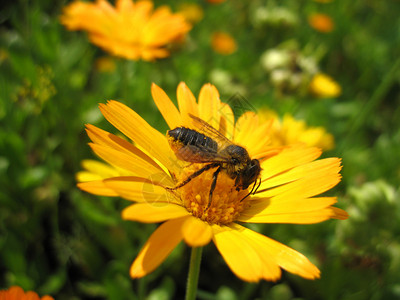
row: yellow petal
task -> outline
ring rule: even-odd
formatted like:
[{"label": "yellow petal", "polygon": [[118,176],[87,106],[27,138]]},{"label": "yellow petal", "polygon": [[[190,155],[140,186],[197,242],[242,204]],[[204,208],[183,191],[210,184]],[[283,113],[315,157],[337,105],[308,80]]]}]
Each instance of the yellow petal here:
[{"label": "yellow petal", "polygon": [[220,114],[221,118],[220,119],[219,131],[230,140],[234,139],[233,138],[234,128],[235,122],[234,118],[234,114],[231,108],[228,104],[224,103],[221,103]]},{"label": "yellow petal", "polygon": [[209,84],[204,84],[200,91],[198,104],[199,106],[199,117],[205,121],[213,127],[217,129],[219,128],[220,115],[220,105],[221,105],[219,93],[217,89],[213,85]]},{"label": "yellow petal", "polygon": [[278,265],[285,270],[308,279],[314,279],[319,278],[320,272],[317,267],[310,262],[304,255],[278,242],[260,234],[237,224],[232,224],[231,227],[239,233],[252,240],[251,245],[257,248],[259,253],[264,253],[265,256],[268,256],[275,260]]},{"label": "yellow petal", "polygon": [[[100,35],[96,32],[89,34],[89,38],[90,42],[96,45],[115,56],[123,57],[129,59],[136,60],[140,59],[144,52],[139,48],[137,44],[130,45],[125,42],[118,41],[113,37],[109,37],[102,35]],[[144,60],[150,60],[143,57]],[[111,43],[112,43],[112,47],[109,47]]]},{"label": "yellow petal", "polygon": [[122,211],[122,218],[126,220],[136,221],[146,223],[152,223],[163,222],[170,219],[174,219],[185,216],[189,215],[188,211],[184,208],[175,204],[161,203],[137,203],[129,206]]},{"label": "yellow petal", "polygon": [[[301,199],[310,197],[325,192],[340,182],[341,177],[339,173],[340,169],[339,164],[333,164],[327,168],[321,168],[315,169],[306,176],[297,180],[271,189],[263,190],[263,183],[256,195],[262,197],[275,197],[277,202],[279,200],[283,201],[291,199]],[[341,160],[332,158],[331,161],[339,161]],[[268,180],[264,183],[268,184]]]},{"label": "yellow petal", "polygon": [[248,243],[244,243],[239,232],[235,230],[232,230],[228,227],[224,226],[212,225],[214,233],[213,241],[227,264],[234,274],[241,279],[250,282],[258,282],[263,276],[262,262],[257,252]]},{"label": "yellow petal", "polygon": [[81,171],[77,173],[75,177],[77,182],[84,182],[91,181],[102,180],[103,178],[103,177],[97,174],[92,173],[87,171]]},{"label": "yellow petal", "polygon": [[196,101],[196,99],[190,90],[186,85],[184,82],[180,82],[177,89],[177,96],[178,104],[182,119],[183,123],[187,126],[187,125],[191,124],[191,120],[189,118],[189,114],[191,114],[195,116],[199,116],[198,107]]},{"label": "yellow petal", "polygon": [[151,87],[151,91],[153,99],[159,110],[170,128],[170,130],[183,125],[180,113],[164,91],[159,87],[153,83]]},{"label": "yellow petal", "polygon": [[79,188],[84,191],[97,195],[108,196],[118,196],[119,194],[114,191],[106,186],[105,185],[103,181],[104,180],[100,180],[96,181],[82,182],[77,184],[78,188]]},{"label": "yellow petal", "polygon": [[139,13],[139,11],[143,11],[145,12],[146,11],[145,7],[149,13],[151,11],[153,6],[149,2],[145,1],[142,1],[135,3],[129,0],[117,0],[115,4],[116,8],[117,11],[122,13],[125,12],[125,13],[134,11],[135,8]]},{"label": "yellow petal", "polygon": [[126,154],[105,146],[100,145],[96,144],[89,144],[93,151],[101,158],[110,164],[118,167],[124,170],[129,171],[129,174],[135,175],[146,178],[158,174],[164,178],[164,182],[169,185],[173,184],[172,179],[160,169],[155,167],[151,164],[137,156],[132,154]]},{"label": "yellow petal", "polygon": [[77,182],[96,181],[111,177],[120,176],[120,171],[110,165],[94,160],[87,159],[89,160],[84,160],[80,163],[84,169],[76,174],[76,178]]},{"label": "yellow petal", "polygon": [[272,187],[277,186],[306,177],[315,172],[320,172],[323,174],[338,174],[341,168],[340,165],[341,161],[337,158],[327,158],[300,165],[269,179],[263,182],[262,189],[264,189]]},{"label": "yellow petal", "polygon": [[160,187],[159,178],[154,179],[131,176],[125,177],[118,177],[104,180],[104,183],[107,188],[111,189],[120,196],[126,199],[138,202],[161,203],[177,203],[177,198],[170,193],[168,193],[161,185]]},{"label": "yellow petal", "polygon": [[142,147],[148,153],[159,161],[170,170],[179,170],[181,167],[177,161],[176,156],[170,148],[165,136],[152,127],[135,112],[128,107],[121,103],[116,101],[108,101],[108,104],[100,104],[100,109],[107,120],[119,130],[132,140]]},{"label": "yellow petal", "polygon": [[130,271],[131,277],[136,278],[142,277],[154,271],[166,258],[183,238],[181,228],[186,219],[186,217],[170,220],[160,225],[154,233],[150,237],[131,266]]},{"label": "yellow petal", "polygon": [[337,197],[313,197],[315,198],[293,199],[288,199],[285,201],[277,200],[274,198],[266,198],[254,200],[251,201],[251,205],[244,210],[241,214],[256,216],[254,215],[260,215],[277,214],[291,212],[300,212],[311,211],[329,207],[337,202]]},{"label": "yellow petal", "polygon": [[143,52],[141,53],[143,60],[148,61],[152,61],[157,58],[164,58],[169,56],[170,52],[164,48],[154,48],[150,47],[141,51]]},{"label": "yellow petal", "polygon": [[334,214],[331,218],[342,220],[346,220],[349,216],[347,212],[341,209],[336,207],[333,207],[331,208]]},{"label": "yellow petal", "polygon": [[199,247],[203,246],[207,244],[211,241],[213,235],[212,230],[209,224],[195,217],[191,216],[187,218],[182,228],[183,234],[184,239],[187,244],[192,247]]},{"label": "yellow petal", "polygon": [[262,162],[261,166],[263,170],[261,175],[263,182],[260,187],[260,191],[264,188],[263,185],[267,180],[269,178],[300,165],[313,161],[321,155],[321,150],[317,148],[307,147],[302,146],[298,145],[298,146],[289,147],[284,149],[278,154]]},{"label": "yellow petal", "polygon": [[273,122],[266,122],[262,124],[261,124],[256,128],[252,131],[248,133],[249,138],[244,144],[249,153],[250,157],[254,157],[257,156],[270,146],[271,142],[270,137],[269,139],[270,134],[270,130],[272,123]]},{"label": "yellow petal", "polygon": [[95,126],[88,124],[86,126],[86,130],[89,137],[93,142],[93,143],[109,147],[115,150],[128,154],[132,154],[136,156],[150,164],[161,171],[162,169],[155,161],[142,151],[127,141],[117,136],[106,131],[100,129]]},{"label": "yellow petal", "polygon": [[258,127],[258,119],[257,115],[253,112],[248,111],[250,112],[246,112],[240,116],[235,126],[234,137],[234,141],[239,144],[245,147],[246,147],[247,143],[251,140],[251,135]]},{"label": "yellow petal", "polygon": [[[81,163],[82,167],[90,173],[94,175],[101,177],[97,179],[103,178],[112,177],[114,177],[120,175],[116,169],[107,164],[95,160],[91,160],[87,159],[88,160],[83,160]],[[77,180],[80,181],[88,181],[86,180]]]},{"label": "yellow petal", "polygon": [[265,254],[265,249],[257,243],[250,237],[244,232],[242,233],[243,230],[239,227],[235,227],[235,225],[229,227],[229,229],[238,232],[239,234],[238,236],[242,243],[243,244],[247,244],[251,246],[255,250],[259,257],[262,263],[260,267],[261,267],[262,271],[262,279],[270,281],[277,281],[281,276],[281,270],[274,258],[270,256]]},{"label": "yellow petal", "polygon": [[333,208],[326,208],[313,211],[309,211],[289,213],[273,214],[263,215],[247,216],[244,214],[237,218],[238,221],[253,223],[269,223],[302,224],[310,224],[319,223],[335,217],[336,215],[332,209]]}]

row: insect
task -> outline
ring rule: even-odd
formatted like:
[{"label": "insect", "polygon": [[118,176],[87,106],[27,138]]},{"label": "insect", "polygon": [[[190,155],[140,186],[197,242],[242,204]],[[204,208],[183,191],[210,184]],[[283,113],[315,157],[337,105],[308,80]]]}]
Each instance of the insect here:
[{"label": "insect", "polygon": [[182,187],[201,174],[206,171],[215,168],[209,193],[209,200],[207,209],[211,206],[212,196],[216,186],[218,176],[221,171],[226,173],[231,179],[235,179],[235,186],[237,191],[244,190],[248,188],[253,182],[254,184],[251,190],[241,201],[242,201],[250,195],[256,192],[261,183],[260,179],[257,188],[256,186],[261,170],[259,159],[251,159],[246,149],[233,143],[217,130],[206,122],[199,118],[190,114],[190,116],[201,132],[184,127],[177,127],[167,132],[167,136],[170,145],[178,159],[192,163],[205,163],[206,165],[193,173],[170,190],[175,190]]}]

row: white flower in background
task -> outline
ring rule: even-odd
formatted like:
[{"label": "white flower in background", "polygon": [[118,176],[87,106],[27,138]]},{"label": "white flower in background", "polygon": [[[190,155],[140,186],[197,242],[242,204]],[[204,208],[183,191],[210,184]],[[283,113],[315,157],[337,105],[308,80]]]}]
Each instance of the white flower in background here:
[{"label": "white flower in background", "polygon": [[261,57],[261,63],[265,70],[270,71],[279,68],[285,68],[289,65],[291,60],[291,56],[289,51],[285,49],[281,49],[273,48],[264,52]]},{"label": "white flower in background", "polygon": [[222,69],[215,69],[210,72],[210,73],[209,77],[211,82],[223,93],[228,95],[232,95],[236,93],[241,94],[239,95],[245,96],[247,93],[245,86],[236,80],[235,79],[230,72],[227,71]]},{"label": "white flower in background", "polygon": [[277,7],[260,7],[254,8],[253,12],[251,15],[251,20],[254,26],[257,27],[264,25],[281,26],[279,25],[288,26],[294,26],[298,24],[299,20],[298,16],[290,10],[284,7],[280,7],[276,6]]}]

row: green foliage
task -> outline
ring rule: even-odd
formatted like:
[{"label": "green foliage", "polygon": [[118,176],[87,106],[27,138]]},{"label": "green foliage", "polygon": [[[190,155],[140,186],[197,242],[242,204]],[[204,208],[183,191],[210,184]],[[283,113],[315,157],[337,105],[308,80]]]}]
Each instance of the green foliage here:
[{"label": "green foliage", "polygon": [[[210,81],[216,85],[224,102],[239,91],[255,108],[271,107],[281,114],[290,113],[314,126],[323,126],[335,136],[336,148],[325,155],[343,157],[343,180],[334,193],[339,195],[339,205],[351,214],[348,221],[333,221],[307,226],[281,225],[258,226],[259,230],[305,254],[321,268],[321,280],[309,281],[286,273],[278,283],[247,284],[234,277],[214,249],[206,249],[201,272],[199,298],[204,299],[400,299],[400,253],[399,233],[400,211],[399,201],[400,159],[400,62],[398,57],[400,41],[400,5],[394,1],[357,0],[350,3],[339,0],[326,4],[309,1],[249,1],[231,0],[218,5],[197,1],[204,11],[204,17],[191,31],[185,45],[170,57],[156,62],[134,62],[111,57],[116,69],[104,73],[97,66],[99,59],[108,55],[88,42],[85,33],[67,31],[58,21],[65,1],[21,1],[7,3],[0,12],[0,288],[16,285],[52,295],[57,299],[180,299],[184,293],[189,256],[184,247],[178,247],[161,267],[142,280],[130,280],[129,265],[156,226],[122,221],[119,213],[128,203],[122,199],[90,196],[77,189],[75,179],[82,160],[92,157],[83,124],[90,123],[115,132],[99,113],[97,105],[111,99],[124,101],[152,125],[163,132],[166,128],[151,99],[150,86],[153,81],[163,88],[173,99],[179,81],[185,81],[196,95],[203,84]],[[336,99],[316,99],[308,93],[307,86],[276,85],[259,60],[264,52],[271,48],[288,49],[297,57],[303,57],[339,82],[344,92]],[[232,33],[238,44],[238,51],[229,56],[218,55],[210,48],[210,36],[216,29]],[[314,11],[330,14],[335,23],[335,30],[327,35],[316,31],[307,24],[307,16]],[[171,5],[175,11],[183,1],[165,1],[155,1]]]}]

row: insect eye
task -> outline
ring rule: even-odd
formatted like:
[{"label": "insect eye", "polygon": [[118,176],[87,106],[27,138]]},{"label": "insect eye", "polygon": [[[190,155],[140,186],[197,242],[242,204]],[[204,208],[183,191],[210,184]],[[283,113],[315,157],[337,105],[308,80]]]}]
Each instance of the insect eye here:
[{"label": "insect eye", "polygon": [[256,178],[259,174],[261,169],[260,166],[259,161],[255,159],[253,159],[250,163],[247,172],[249,177],[252,178]]}]

